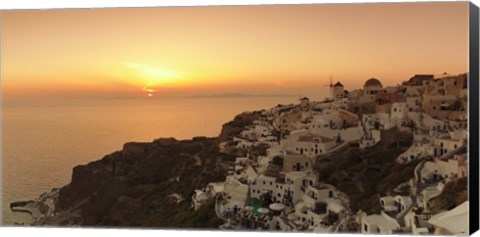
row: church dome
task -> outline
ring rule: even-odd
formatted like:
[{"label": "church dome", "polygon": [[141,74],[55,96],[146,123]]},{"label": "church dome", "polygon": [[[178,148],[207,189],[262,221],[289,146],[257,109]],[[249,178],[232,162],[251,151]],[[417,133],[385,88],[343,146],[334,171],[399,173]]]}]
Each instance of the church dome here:
[{"label": "church dome", "polygon": [[369,79],[365,82],[364,87],[382,87],[382,83],[377,79],[375,78],[371,78]]}]

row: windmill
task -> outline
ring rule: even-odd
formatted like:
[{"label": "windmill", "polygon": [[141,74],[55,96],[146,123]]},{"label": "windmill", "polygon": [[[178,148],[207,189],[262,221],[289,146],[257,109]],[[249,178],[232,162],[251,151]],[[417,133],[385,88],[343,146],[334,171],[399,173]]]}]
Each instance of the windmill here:
[{"label": "windmill", "polygon": [[322,85],[325,87],[331,87],[329,88],[333,87],[333,78],[331,74],[330,73],[329,82],[330,82],[329,85]]},{"label": "windmill", "polygon": [[434,74],[434,78],[442,78],[451,76],[449,73],[445,72],[441,74]]}]

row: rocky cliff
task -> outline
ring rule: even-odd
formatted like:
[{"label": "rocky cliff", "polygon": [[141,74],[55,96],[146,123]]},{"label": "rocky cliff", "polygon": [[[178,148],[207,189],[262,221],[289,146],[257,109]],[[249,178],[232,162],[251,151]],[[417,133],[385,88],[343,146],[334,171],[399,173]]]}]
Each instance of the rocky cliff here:
[{"label": "rocky cliff", "polygon": [[238,134],[244,126],[249,125],[260,113],[241,113],[232,121],[224,125],[219,136],[215,138],[197,137],[190,140],[184,140],[180,141],[173,138],[158,139],[149,143],[140,143],[132,142],[125,144],[122,150],[109,154],[102,159],[85,165],[76,166],[73,170],[71,182],[56,192],[54,213],[49,215],[34,215],[35,224],[42,225],[122,226],[131,226],[173,228],[181,227],[188,228],[216,228],[222,223],[214,213],[213,202],[208,203],[201,208],[195,211],[191,207],[191,198],[195,189],[203,188],[210,182],[220,182],[224,181],[229,168],[233,166],[235,157],[231,155],[219,152],[218,144]]}]

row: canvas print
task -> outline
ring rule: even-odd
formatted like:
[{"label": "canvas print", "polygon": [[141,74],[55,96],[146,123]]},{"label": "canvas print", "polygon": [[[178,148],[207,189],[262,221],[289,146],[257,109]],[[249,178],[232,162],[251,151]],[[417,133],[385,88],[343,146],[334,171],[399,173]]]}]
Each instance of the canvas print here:
[{"label": "canvas print", "polygon": [[28,10],[3,10],[1,15],[2,149],[2,224],[9,226],[71,226],[117,228],[142,228],[239,231],[283,231],[287,232],[457,235],[468,234],[469,220],[468,80],[469,76],[469,2],[425,2],[420,3],[324,4],[284,5]]}]

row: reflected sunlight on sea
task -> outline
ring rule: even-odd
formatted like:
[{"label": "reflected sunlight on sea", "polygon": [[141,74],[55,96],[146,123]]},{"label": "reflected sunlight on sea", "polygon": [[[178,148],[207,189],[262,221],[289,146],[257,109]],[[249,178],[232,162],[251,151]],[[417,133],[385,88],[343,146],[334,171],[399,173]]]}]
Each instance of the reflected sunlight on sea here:
[{"label": "reflected sunlight on sea", "polygon": [[4,106],[3,111],[3,195],[2,204],[3,224],[10,225],[16,222],[29,222],[30,215],[13,213],[8,209],[11,201],[32,200],[50,189],[65,186],[69,182],[73,166],[100,159],[105,155],[121,149],[124,143],[131,141],[149,141],[161,137],[175,137],[179,139],[186,139],[195,136],[216,136],[220,133],[222,124],[231,120],[236,115],[242,112],[269,108],[281,103],[296,103],[297,97],[281,97],[247,98],[217,98],[154,100],[120,99],[107,99],[95,102],[70,104],[66,103],[37,106]]}]

